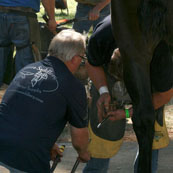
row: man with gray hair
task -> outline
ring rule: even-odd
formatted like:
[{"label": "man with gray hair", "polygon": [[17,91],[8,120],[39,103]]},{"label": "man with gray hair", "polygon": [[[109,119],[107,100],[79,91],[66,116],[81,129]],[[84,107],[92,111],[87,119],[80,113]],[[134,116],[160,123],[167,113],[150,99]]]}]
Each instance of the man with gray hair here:
[{"label": "man with gray hair", "polygon": [[53,38],[50,44],[47,58],[38,62],[29,65],[25,67],[17,73],[14,79],[8,87],[0,105],[0,165],[11,171],[14,170],[18,173],[24,172],[27,173],[50,173],[50,167],[49,163],[51,156],[51,149],[54,148],[54,154],[60,154],[56,145],[54,145],[68,121],[71,126],[72,143],[78,154],[79,160],[86,163],[90,158],[88,151],[87,153],[88,139],[87,116],[86,109],[87,111],[86,95],[84,87],[80,83],[73,75],[77,70],[85,52],[85,38],[81,34],[71,30],[63,30]]}]

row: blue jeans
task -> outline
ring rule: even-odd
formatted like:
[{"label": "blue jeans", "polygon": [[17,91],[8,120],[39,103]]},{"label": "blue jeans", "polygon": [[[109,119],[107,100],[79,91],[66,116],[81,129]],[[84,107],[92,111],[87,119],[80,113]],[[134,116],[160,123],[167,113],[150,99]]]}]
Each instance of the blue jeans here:
[{"label": "blue jeans", "polygon": [[15,63],[16,67],[16,72],[17,72],[22,68],[28,64],[34,62],[34,57],[32,51],[32,49],[30,43],[30,33],[29,24],[28,20],[26,16],[21,16],[16,14],[10,13],[6,13],[0,12],[0,86],[3,82],[4,73],[6,69],[7,58],[12,44],[16,47]]},{"label": "blue jeans", "polygon": [[7,169],[9,173],[26,173],[28,172],[24,172],[11,167],[1,162],[0,163],[0,171],[1,173],[6,172],[7,172]]},{"label": "blue jeans", "polygon": [[102,9],[100,13],[100,17],[97,20],[93,21],[87,20],[88,18],[88,14],[90,10],[94,8],[94,6],[84,4],[80,3],[78,3],[76,10],[75,18],[78,19],[85,17],[86,17],[86,20],[83,20],[74,22],[73,29],[78,32],[83,33],[83,32],[88,33],[90,28],[91,28],[92,25],[93,27],[93,28],[102,20],[107,16],[110,14],[110,5],[108,5]]},{"label": "blue jeans", "polygon": [[105,159],[97,158],[91,158],[87,163],[84,169],[83,168],[83,173],[107,173],[109,165],[109,160],[110,160],[109,158]]},{"label": "blue jeans", "polygon": [[[158,165],[158,160],[159,150],[152,150],[152,173],[157,173]],[[137,151],[137,152],[134,164],[134,173],[137,173],[138,159],[139,155],[139,151]]]}]

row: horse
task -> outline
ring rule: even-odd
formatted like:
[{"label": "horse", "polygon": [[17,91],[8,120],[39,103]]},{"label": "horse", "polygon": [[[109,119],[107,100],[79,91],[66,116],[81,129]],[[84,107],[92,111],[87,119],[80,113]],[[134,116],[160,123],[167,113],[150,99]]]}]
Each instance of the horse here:
[{"label": "horse", "polygon": [[158,46],[164,51],[169,51],[168,56],[169,60],[171,57],[173,41],[173,0],[111,0],[111,6],[112,26],[114,35],[121,53],[123,59],[124,77],[124,81],[129,94],[132,100],[134,113],[132,118],[133,124],[133,128],[135,132],[137,139],[139,147],[139,154],[138,173],[151,173],[151,167],[152,145],[154,133],[154,123],[156,118],[154,108],[152,102],[152,81],[150,78],[150,64],[152,60],[153,55],[155,51]]}]

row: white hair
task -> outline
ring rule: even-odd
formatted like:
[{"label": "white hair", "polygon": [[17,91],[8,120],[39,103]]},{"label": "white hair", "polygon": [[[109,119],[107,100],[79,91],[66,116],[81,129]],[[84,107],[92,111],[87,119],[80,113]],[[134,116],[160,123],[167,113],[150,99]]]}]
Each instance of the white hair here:
[{"label": "white hair", "polygon": [[49,46],[48,53],[49,56],[54,56],[60,59],[65,62],[70,60],[76,55],[83,55],[85,51],[86,47],[86,45],[85,36],[77,32],[76,32],[72,29],[65,29],[67,30],[63,30],[56,35],[52,40]]}]

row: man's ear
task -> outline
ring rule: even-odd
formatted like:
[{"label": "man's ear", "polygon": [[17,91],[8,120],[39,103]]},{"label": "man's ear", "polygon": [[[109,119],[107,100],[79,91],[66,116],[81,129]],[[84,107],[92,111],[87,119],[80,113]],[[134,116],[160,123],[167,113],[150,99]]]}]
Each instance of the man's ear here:
[{"label": "man's ear", "polygon": [[65,62],[65,63],[69,70],[73,73],[77,70],[81,62],[80,58],[76,55],[74,56],[73,56],[71,60]]},{"label": "man's ear", "polygon": [[71,63],[74,64],[76,64],[79,60],[78,56],[77,55],[73,56],[73,58],[71,59]]}]

